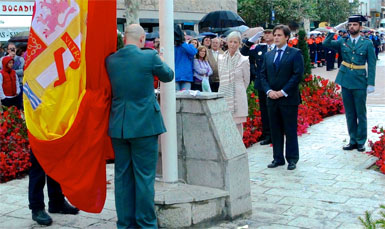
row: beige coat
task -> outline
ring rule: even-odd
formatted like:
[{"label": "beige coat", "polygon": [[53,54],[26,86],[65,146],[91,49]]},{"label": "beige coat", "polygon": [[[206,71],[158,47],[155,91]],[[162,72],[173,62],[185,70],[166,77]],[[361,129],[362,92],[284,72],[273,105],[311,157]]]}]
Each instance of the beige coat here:
[{"label": "beige coat", "polygon": [[[236,123],[241,123],[245,121],[248,114],[248,104],[247,95],[246,91],[250,81],[250,67],[248,57],[242,56],[239,59],[235,69],[232,69],[226,72],[223,70],[231,67],[224,67],[225,63],[225,55],[229,55],[226,51],[225,54],[219,56],[218,61],[218,69],[220,80],[219,92],[225,93],[225,98],[230,108],[233,102],[234,106],[233,118]],[[228,80],[229,74],[233,75],[235,87],[234,95],[226,94],[226,84],[228,84]]]},{"label": "beige coat", "polygon": [[[216,61],[212,52],[212,49],[209,49],[208,52],[208,59],[211,69],[212,67],[213,73],[210,77],[210,82],[219,82],[218,67],[218,63],[217,59]],[[219,53],[218,57],[225,52],[222,51],[224,50],[219,49],[218,51]]]}]

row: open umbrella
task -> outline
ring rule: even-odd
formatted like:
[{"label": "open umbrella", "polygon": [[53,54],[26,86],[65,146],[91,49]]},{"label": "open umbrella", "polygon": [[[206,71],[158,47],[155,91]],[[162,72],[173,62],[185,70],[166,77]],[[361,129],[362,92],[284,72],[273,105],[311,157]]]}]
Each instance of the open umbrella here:
[{"label": "open umbrella", "polygon": [[341,23],[333,28],[337,29],[335,30],[346,30],[347,28],[348,21],[344,21],[346,22]]},{"label": "open umbrella", "polygon": [[236,31],[237,31],[242,34],[244,32],[249,29],[249,27],[244,25],[240,25],[242,26],[233,27],[229,28],[228,29],[223,35],[228,36],[231,32]]},{"label": "open umbrella", "polygon": [[187,34],[186,35],[193,37],[196,37],[197,35],[195,31],[191,30],[185,30],[183,31]]},{"label": "open umbrella", "polygon": [[216,33],[208,32],[202,32],[204,33],[200,33],[199,36],[200,37],[207,37],[205,36],[212,38],[218,37],[217,36],[217,34]]},{"label": "open umbrella", "polygon": [[310,32],[309,33],[309,34],[313,34],[318,35],[316,34],[321,34],[321,32],[319,31],[312,31]]},{"label": "open umbrella", "polygon": [[245,21],[237,14],[231,11],[214,11],[212,12],[211,12],[206,15],[200,20],[199,25],[200,30],[203,28],[218,28],[222,30],[223,29],[230,27],[234,27],[244,25],[246,25]]},{"label": "open umbrella", "polygon": [[155,32],[147,33],[146,36],[146,40],[154,40],[155,38],[159,38],[159,32],[157,31],[153,31]]},{"label": "open umbrella", "polygon": [[327,33],[331,31],[333,31],[334,28],[330,27],[321,27],[316,29],[313,31],[318,31],[322,33]]},{"label": "open umbrella", "polygon": [[250,28],[242,33],[242,39],[247,38],[249,38],[253,36],[257,33],[261,31],[263,31],[265,30],[261,27],[253,27],[255,28]]},{"label": "open umbrella", "polygon": [[29,31],[24,31],[19,33],[18,33],[11,37],[12,38],[8,41],[11,42],[28,42],[29,35]]}]

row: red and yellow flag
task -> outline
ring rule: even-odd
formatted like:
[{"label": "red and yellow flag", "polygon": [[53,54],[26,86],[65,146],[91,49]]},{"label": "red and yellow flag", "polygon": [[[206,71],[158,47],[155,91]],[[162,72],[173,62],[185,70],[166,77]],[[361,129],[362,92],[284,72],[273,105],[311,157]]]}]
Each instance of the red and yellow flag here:
[{"label": "red and yellow flag", "polygon": [[105,159],[114,156],[110,140],[107,134],[111,92],[110,85],[105,67],[105,59],[108,55],[116,50],[116,0],[110,0],[66,0],[56,1],[36,0],[28,44],[24,81],[24,103],[25,113],[31,147],[37,159],[47,174],[55,180],[60,183],[64,194],[72,204],[82,210],[89,212],[102,212],[106,196],[106,176]]}]

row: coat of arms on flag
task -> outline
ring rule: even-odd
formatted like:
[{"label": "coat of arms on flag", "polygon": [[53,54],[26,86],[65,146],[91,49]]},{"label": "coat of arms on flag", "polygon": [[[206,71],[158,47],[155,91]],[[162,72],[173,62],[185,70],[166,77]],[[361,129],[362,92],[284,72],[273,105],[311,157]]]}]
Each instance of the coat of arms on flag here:
[{"label": "coat of arms on flag", "polygon": [[[116,49],[116,0],[100,0],[96,1],[80,0],[36,0],[28,44],[24,81],[24,105],[27,125],[31,147],[36,157],[43,168],[50,176],[61,184],[63,191],[72,204],[83,210],[91,212],[100,212],[104,204],[106,191],[105,166],[106,155],[113,155],[110,140],[107,135],[108,119],[110,104],[110,86],[103,60]],[[99,49],[102,44],[104,49]]]}]

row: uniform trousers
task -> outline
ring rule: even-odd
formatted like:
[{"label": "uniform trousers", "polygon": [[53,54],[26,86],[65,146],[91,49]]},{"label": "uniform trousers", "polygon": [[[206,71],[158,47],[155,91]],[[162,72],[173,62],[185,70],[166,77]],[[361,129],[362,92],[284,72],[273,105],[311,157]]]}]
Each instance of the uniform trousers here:
[{"label": "uniform trousers", "polygon": [[350,139],[349,143],[354,145],[357,144],[361,145],[365,144],[367,137],[367,124],[366,109],[366,105],[367,89],[348,89],[342,86],[342,94],[343,102],[345,109],[345,113]]},{"label": "uniform trousers", "polygon": [[118,228],[157,228],[157,221],[155,211],[155,205],[154,200],[155,192],[154,188],[157,162],[158,158],[158,135],[136,138],[124,139],[112,138],[112,143],[115,154],[115,202],[118,220],[117,225]]}]

